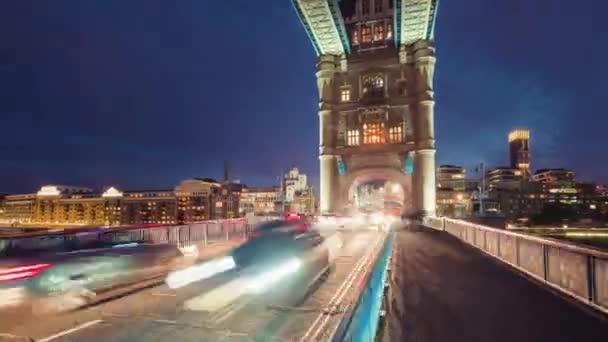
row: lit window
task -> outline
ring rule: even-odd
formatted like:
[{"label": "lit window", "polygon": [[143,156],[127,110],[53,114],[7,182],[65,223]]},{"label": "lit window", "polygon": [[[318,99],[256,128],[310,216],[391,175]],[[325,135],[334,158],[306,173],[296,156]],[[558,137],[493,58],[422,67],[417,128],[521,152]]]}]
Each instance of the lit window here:
[{"label": "lit window", "polygon": [[370,7],[369,0],[362,0],[362,14],[364,15],[368,15],[370,10]]},{"label": "lit window", "polygon": [[387,23],[386,38],[387,39],[392,39],[393,30],[392,27],[392,23],[388,22],[390,23]]},{"label": "lit window", "polygon": [[363,91],[364,95],[371,96],[375,96],[380,97],[384,95],[384,81],[383,76],[377,75],[370,77],[366,77],[363,82]]},{"label": "lit window", "polygon": [[378,144],[385,143],[384,127],[384,123],[369,123],[363,125],[363,144]]},{"label": "lit window", "polygon": [[347,145],[350,146],[355,146],[360,144],[359,139],[359,130],[348,130],[347,135]]},{"label": "lit window", "polygon": [[375,0],[374,3],[374,9],[375,13],[381,13],[383,9],[383,0]]},{"label": "lit window", "polygon": [[341,102],[349,102],[350,100],[350,89],[348,88],[344,88],[342,89],[341,90]]},{"label": "lit window", "polygon": [[382,24],[376,24],[374,28],[375,32],[374,37],[374,41],[380,41],[384,39],[384,28]]},{"label": "lit window", "polygon": [[370,43],[371,41],[371,27],[366,25],[363,25],[361,29],[361,33],[362,43]]},{"label": "lit window", "polygon": [[354,45],[358,45],[359,43],[359,34],[358,27],[355,27],[352,33],[352,44]]},{"label": "lit window", "polygon": [[403,129],[401,125],[397,126],[396,126],[389,128],[389,138],[391,143],[399,143],[403,142]]}]

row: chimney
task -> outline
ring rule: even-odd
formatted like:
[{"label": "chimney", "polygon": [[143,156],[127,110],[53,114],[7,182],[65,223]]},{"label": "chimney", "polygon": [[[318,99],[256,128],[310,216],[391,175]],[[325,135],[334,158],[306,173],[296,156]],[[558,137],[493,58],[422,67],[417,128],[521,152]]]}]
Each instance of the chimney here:
[{"label": "chimney", "polygon": [[228,183],[229,181],[229,167],[228,162],[226,159],[224,162],[224,182]]}]

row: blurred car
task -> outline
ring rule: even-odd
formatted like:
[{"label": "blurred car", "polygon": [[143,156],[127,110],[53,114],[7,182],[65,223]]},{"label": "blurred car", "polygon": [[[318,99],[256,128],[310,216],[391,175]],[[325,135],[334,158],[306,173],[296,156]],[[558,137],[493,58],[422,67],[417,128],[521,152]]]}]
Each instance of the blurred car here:
[{"label": "blurred car", "polygon": [[315,229],[303,221],[296,221],[279,220],[266,223],[259,226],[249,234],[248,241],[235,249],[231,254],[239,271],[251,280],[251,288],[257,291],[265,291],[279,283],[284,286],[290,286],[294,292],[304,292],[320,279],[319,278],[329,270],[329,249],[325,238]]},{"label": "blurred car", "polygon": [[[60,311],[85,304],[99,291],[117,286],[136,282],[147,276],[164,272],[179,265],[183,260],[182,254],[177,247],[167,244],[149,244],[138,241],[122,242],[113,242],[109,240],[89,241],[81,246],[72,246],[68,243],[62,244],[52,244],[45,249],[26,249],[12,248],[4,251],[4,256],[0,258],[0,309],[23,305],[30,306],[37,313]],[[49,300],[53,301],[52,307],[48,307]]]}]

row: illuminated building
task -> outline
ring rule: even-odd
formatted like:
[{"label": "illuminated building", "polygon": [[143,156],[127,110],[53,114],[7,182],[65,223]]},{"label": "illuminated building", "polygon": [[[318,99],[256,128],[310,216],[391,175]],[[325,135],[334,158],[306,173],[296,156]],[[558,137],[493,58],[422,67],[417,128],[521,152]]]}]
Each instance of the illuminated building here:
[{"label": "illuminated building", "polygon": [[301,192],[306,190],[308,186],[307,183],[307,176],[300,173],[297,167],[294,166],[289,169],[288,173],[284,175],[283,183],[285,195],[285,202],[293,202],[296,192]]},{"label": "illuminated building", "polygon": [[210,178],[195,178],[182,181],[175,189],[177,201],[177,222],[187,222],[208,220],[215,217],[216,208],[222,209],[222,201],[216,202],[216,198],[221,191],[221,184]]},{"label": "illuminated building", "polygon": [[506,167],[498,167],[486,173],[486,183],[489,190],[491,191],[495,189],[510,190],[520,190],[522,185],[523,177],[523,171],[519,169]]},{"label": "illuminated building", "polygon": [[542,183],[545,190],[567,184],[575,182],[575,172],[561,168],[557,168],[555,169],[540,169],[536,171],[534,175],[532,175],[531,179],[536,182]]},{"label": "illuminated building", "polygon": [[406,208],[428,214],[435,213],[435,155],[433,78],[435,65],[434,30],[437,0],[403,1],[371,0],[293,0],[295,9],[317,53],[317,85],[319,98],[320,146],[320,213],[340,212],[348,207],[354,193],[350,188],[373,178],[402,185],[407,200]]},{"label": "illuminated building", "polygon": [[448,165],[441,165],[437,170],[437,181],[436,210],[438,215],[459,218],[469,216],[472,208],[471,203],[471,192],[466,192],[466,169],[460,166]]},{"label": "illuminated building", "polygon": [[437,189],[440,190],[465,191],[465,180],[466,172],[465,168],[459,166],[449,165],[441,165],[437,170]]},{"label": "illuminated building", "polygon": [[3,200],[3,216],[2,221],[7,223],[22,224],[30,224],[32,221],[36,198],[35,192],[30,194],[20,194],[6,195]]},{"label": "illuminated building", "polygon": [[518,169],[522,172],[522,176],[525,178],[529,177],[530,173],[530,130],[518,129],[510,132],[508,136],[510,159],[510,167],[513,169]]},{"label": "illuminated building", "polygon": [[250,214],[259,215],[261,216],[279,214],[281,210],[281,189],[278,187],[252,187],[243,189],[240,195],[240,201],[241,205],[240,208],[243,215]]}]

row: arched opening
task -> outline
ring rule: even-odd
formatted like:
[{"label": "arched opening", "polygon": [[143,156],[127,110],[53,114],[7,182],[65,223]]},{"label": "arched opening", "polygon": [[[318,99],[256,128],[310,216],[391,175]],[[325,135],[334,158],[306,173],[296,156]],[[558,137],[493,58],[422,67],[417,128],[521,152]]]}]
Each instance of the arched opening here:
[{"label": "arched opening", "polygon": [[357,171],[345,178],[342,183],[342,197],[344,212],[350,214],[380,212],[393,215],[398,216],[410,209],[412,205],[411,192],[411,177],[406,175],[399,171],[389,168],[371,168]]}]

